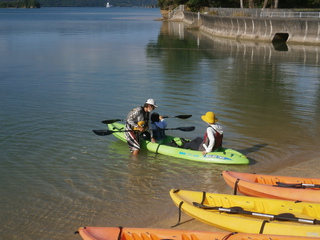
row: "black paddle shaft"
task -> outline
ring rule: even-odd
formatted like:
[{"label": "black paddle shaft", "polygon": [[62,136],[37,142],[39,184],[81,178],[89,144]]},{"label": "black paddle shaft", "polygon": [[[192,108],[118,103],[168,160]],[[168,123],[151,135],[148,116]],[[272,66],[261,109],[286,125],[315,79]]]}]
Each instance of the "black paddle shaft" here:
[{"label": "black paddle shaft", "polygon": [[291,188],[320,188],[320,185],[318,184],[313,184],[297,183],[288,183],[276,182],[277,185],[274,185],[278,187]]},{"label": "black paddle shaft", "polygon": [[[175,116],[161,116],[164,118],[174,118],[187,119],[193,116],[191,115],[179,115]],[[102,123],[105,124],[111,124],[115,122],[121,121],[125,121],[122,119],[112,119],[110,120],[103,120]]]},{"label": "black paddle shaft", "polygon": [[174,118],[187,119],[193,116],[191,115],[179,115],[175,116],[161,116],[164,118]]},{"label": "black paddle shaft", "polygon": [[[135,130],[92,130],[96,135],[103,136],[110,135],[117,132],[131,132]],[[189,127],[185,127],[169,128],[163,130],[178,130],[187,132],[189,131],[193,131],[195,128],[195,126],[191,126]]]}]

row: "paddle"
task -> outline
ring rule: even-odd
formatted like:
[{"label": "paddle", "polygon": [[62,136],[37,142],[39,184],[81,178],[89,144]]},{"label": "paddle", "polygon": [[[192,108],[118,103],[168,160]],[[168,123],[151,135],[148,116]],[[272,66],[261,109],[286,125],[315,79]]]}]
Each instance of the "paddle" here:
[{"label": "paddle", "polygon": [[102,123],[105,124],[111,124],[115,122],[122,121],[124,120],[122,119],[113,119],[111,120],[103,120]]},{"label": "paddle", "polygon": [[278,187],[295,188],[320,188],[320,185],[318,184],[313,184],[297,183],[288,183],[276,182],[277,185],[274,185]]},{"label": "paddle", "polygon": [[191,117],[193,115],[178,115],[176,116],[161,116],[164,118],[174,118],[187,119]]},{"label": "paddle", "polygon": [[320,224],[320,220],[312,219],[314,220],[310,219],[296,218],[294,214],[288,213],[284,213],[276,215],[260,213],[249,211],[243,210],[243,208],[239,207],[224,208],[222,207],[214,207],[206,206],[196,202],[193,202],[193,205],[200,208],[208,210],[216,210],[224,212],[227,212],[231,214],[243,214],[261,217],[271,218],[272,219],[280,221],[295,221],[303,223],[316,224]]},{"label": "paddle", "polygon": [[[174,118],[187,119],[191,117],[193,115],[178,115],[176,116],[161,116],[164,118]],[[102,123],[105,124],[111,124],[115,122],[121,121],[125,121],[122,119],[113,119],[111,120],[103,120]]]},{"label": "paddle", "polygon": [[[106,135],[110,135],[117,132],[127,132],[129,131],[130,132],[134,130],[118,130],[120,131],[116,130],[91,130],[97,135],[104,136]],[[183,127],[171,128],[167,128],[163,130],[178,130],[187,132],[189,131],[193,131],[195,128],[195,126],[192,126],[188,127]]]},{"label": "paddle", "polygon": [[178,130],[186,132],[193,131],[195,130],[195,126],[190,126],[188,127],[183,127],[171,128],[167,128],[163,130]]},{"label": "paddle", "polygon": [[119,131],[105,130],[91,130],[97,135],[103,136],[108,135],[110,135],[117,132],[133,132],[133,130],[123,130]]}]

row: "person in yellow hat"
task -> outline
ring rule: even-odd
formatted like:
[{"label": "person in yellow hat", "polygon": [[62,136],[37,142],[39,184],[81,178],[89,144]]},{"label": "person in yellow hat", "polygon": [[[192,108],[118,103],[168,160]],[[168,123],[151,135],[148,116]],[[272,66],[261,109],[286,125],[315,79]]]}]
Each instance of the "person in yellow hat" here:
[{"label": "person in yellow hat", "polygon": [[204,155],[217,149],[222,146],[223,132],[222,126],[217,123],[219,119],[215,116],[214,112],[207,112],[206,114],[201,116],[201,119],[208,124],[206,131],[204,135],[204,138],[198,137],[195,139],[189,142],[185,142],[182,146],[183,148],[195,150],[202,151],[203,156]]},{"label": "person in yellow hat", "polygon": [[[140,148],[140,140],[142,133],[147,131],[150,127],[150,114],[154,109],[158,107],[154,99],[147,99],[143,106],[140,106],[135,108],[129,112],[126,119],[125,132],[125,137],[130,150],[133,156],[138,155]],[[150,137],[152,142],[155,142],[155,139],[153,137],[153,133],[154,132],[150,131]]]}]

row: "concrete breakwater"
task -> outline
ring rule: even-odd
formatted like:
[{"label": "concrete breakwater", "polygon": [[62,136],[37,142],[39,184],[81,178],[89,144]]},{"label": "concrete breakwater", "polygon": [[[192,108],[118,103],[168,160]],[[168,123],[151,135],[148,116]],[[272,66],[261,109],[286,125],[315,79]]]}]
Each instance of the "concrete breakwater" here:
[{"label": "concrete breakwater", "polygon": [[279,41],[298,44],[311,44],[320,45],[320,18],[307,18],[285,17],[287,18],[276,17],[272,18],[268,17],[248,17],[244,16],[236,17],[213,15],[196,13],[184,11],[176,11],[170,19],[176,21],[178,20],[187,23],[191,27],[198,28],[201,30],[216,36],[225,37],[236,39],[260,41],[272,42]]}]

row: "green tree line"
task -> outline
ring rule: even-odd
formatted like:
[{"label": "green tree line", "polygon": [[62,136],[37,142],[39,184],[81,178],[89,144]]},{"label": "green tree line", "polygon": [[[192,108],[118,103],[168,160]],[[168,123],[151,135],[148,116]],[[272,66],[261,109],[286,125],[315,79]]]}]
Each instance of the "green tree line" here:
[{"label": "green tree line", "polygon": [[40,3],[34,0],[19,0],[17,1],[10,1],[0,2],[0,8],[40,8]]},{"label": "green tree line", "polygon": [[172,9],[180,5],[185,5],[188,9],[192,11],[196,11],[200,10],[205,7],[211,7],[234,8],[238,8],[242,7],[247,8],[302,8],[320,8],[320,0],[158,0],[158,4],[161,9],[166,10]]}]

